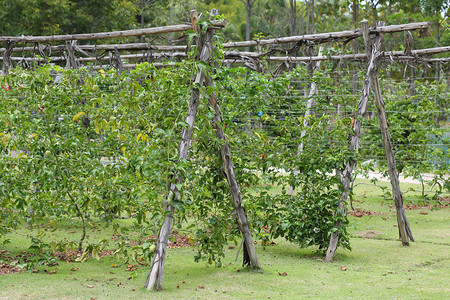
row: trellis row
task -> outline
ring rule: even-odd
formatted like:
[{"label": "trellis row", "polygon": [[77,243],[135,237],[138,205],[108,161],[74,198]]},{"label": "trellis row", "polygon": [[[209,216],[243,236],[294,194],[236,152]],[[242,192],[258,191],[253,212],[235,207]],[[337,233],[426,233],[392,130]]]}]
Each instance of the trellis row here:
[{"label": "trellis row", "polygon": [[[37,58],[19,57],[10,57],[12,52],[25,52],[29,51],[38,52],[41,56],[46,57],[44,51],[69,51],[68,56],[50,58],[50,62],[68,61],[67,66],[76,65],[76,61],[85,62],[93,62],[101,60],[111,60],[111,56],[106,58],[104,53],[97,55],[90,55],[85,51],[111,51],[124,50],[128,51],[147,50],[145,54],[129,54],[116,57],[116,59],[139,59],[151,62],[155,59],[168,58],[186,57],[187,46],[160,46],[149,43],[139,43],[104,45],[76,45],[76,43],[67,43],[67,45],[49,46],[43,46],[38,43],[54,41],[70,41],[100,39],[178,32],[192,29],[192,25],[185,24],[135,30],[120,31],[101,33],[66,35],[26,37],[0,37],[0,41],[6,42],[8,47],[0,48],[0,52],[8,54],[0,58],[5,61],[7,66],[12,61],[28,62],[33,61],[42,62],[47,60]],[[295,49],[304,44],[312,43],[316,44],[325,42],[342,40],[346,43],[362,35],[362,29],[354,29],[356,30],[295,36],[270,39],[264,39],[253,41],[233,42],[223,43],[224,48],[234,48],[254,46],[274,46],[289,43],[296,43]],[[270,61],[293,62],[309,62],[313,60],[366,60],[365,53],[317,57],[275,56],[271,55],[277,50],[271,50],[265,53],[229,51],[225,52],[225,63],[245,63],[250,58],[254,59],[265,57]],[[401,51],[383,52],[382,57],[386,59],[413,60],[420,56],[431,55],[450,51],[450,47],[439,47],[435,48],[415,50],[406,53]],[[429,22],[422,22],[399,25],[383,26],[369,29],[369,34],[390,33],[408,30],[426,30],[429,26]],[[447,62],[450,58],[426,59],[420,58],[421,62]],[[11,47],[15,43],[35,43],[34,47]],[[69,52],[79,52],[87,57],[76,58]],[[154,53],[154,51],[183,51],[185,52]],[[213,24],[220,27],[226,23],[217,21]],[[288,52],[292,50],[284,49],[280,51]],[[133,67],[127,63],[127,68]],[[2,68],[7,71],[6,67]]]},{"label": "trellis row", "polygon": [[[450,51],[450,47],[444,47],[415,50],[406,53],[398,51],[388,52],[383,52],[379,50],[381,38],[383,34],[412,30],[426,30],[429,26],[428,22],[386,26],[381,26],[374,28],[368,28],[367,21],[363,21],[360,29],[346,31],[279,38],[254,41],[233,42],[222,44],[226,48],[273,45],[296,43],[295,49],[304,45],[319,44],[329,42],[348,42],[363,35],[366,48],[366,54],[355,54],[334,56],[312,57],[275,57],[267,53],[242,52],[232,51],[226,53],[228,62],[250,59],[257,59],[265,56],[274,61],[317,61],[331,59],[362,60],[368,60],[368,67],[361,97],[356,116],[364,116],[367,111],[370,88],[374,87],[377,108],[379,113],[380,124],[383,129],[383,139],[386,152],[397,211],[398,223],[400,236],[404,245],[409,244],[409,239],[413,240],[405,214],[400,208],[402,199],[398,195],[400,191],[396,177],[395,162],[390,145],[389,136],[385,113],[377,76],[377,62],[382,58],[395,60],[400,59],[413,59],[420,56],[442,53]],[[75,51],[86,51],[107,50],[114,51],[117,59],[118,50],[184,51],[188,46],[155,46],[143,43],[122,45],[78,45],[71,41],[122,37],[185,31],[190,30],[197,31],[195,12],[192,16],[192,25],[177,25],[145,29],[93,34],[66,35],[46,37],[0,37],[0,42],[5,42],[7,46],[2,49],[4,60],[3,70],[7,72],[12,60],[11,53],[21,51],[33,51],[46,49],[38,45],[34,47],[12,47],[16,43],[38,43],[54,41],[67,41],[67,46],[49,46],[49,49],[70,51],[70,65],[75,66],[77,61],[73,61]],[[221,150],[224,167],[235,207],[237,221],[245,242],[246,255],[247,263],[256,268],[260,267],[248,229],[245,213],[241,214],[241,203],[239,190],[233,171],[230,152],[225,139],[224,146]],[[167,212],[166,219],[158,237],[158,245],[146,285],[149,289],[162,287],[163,266],[168,237],[170,234],[174,209],[171,205],[166,203]],[[189,144],[200,94],[198,88],[194,86],[191,98],[191,102],[185,122],[190,125],[188,129],[184,129],[179,147],[179,159],[184,158]],[[222,28],[227,23],[218,21],[201,38],[200,54],[197,59],[207,62],[212,45],[207,36],[211,36],[214,29]],[[356,151],[358,147],[362,124],[359,118],[356,118],[355,133],[351,139],[350,150]],[[334,255],[339,235],[335,233],[331,237],[326,260],[331,261]],[[220,111],[217,98],[212,93],[210,102],[215,112],[214,123],[220,122]],[[354,161],[349,161],[343,175],[342,180],[345,187],[352,173]],[[196,77],[196,82],[202,85],[211,85],[210,79],[201,70]],[[340,198],[339,210],[345,215],[348,190]],[[176,185],[172,183],[169,187],[167,198],[172,193],[177,197]],[[215,131],[219,138],[224,139],[223,132]],[[374,42],[369,38],[370,34],[376,35]],[[185,53],[177,54],[171,53],[172,57],[178,55],[182,57]],[[447,62],[448,58],[434,60]],[[236,56],[235,60],[228,57]],[[159,57],[165,57],[163,52]],[[141,53],[138,57],[144,57]],[[181,180],[178,176],[175,180]]]},{"label": "trellis row", "polygon": [[[232,51],[225,51],[224,53],[226,62],[244,62],[247,58],[257,59],[264,58],[271,61],[304,62],[334,60],[353,60],[358,61],[363,60],[367,60],[367,56],[365,53],[338,55],[302,56],[304,57],[290,56],[273,56],[271,50],[265,53]],[[445,47],[440,47],[412,50],[410,54],[403,51],[385,51],[380,52],[380,58],[390,60],[397,59],[408,60],[418,59],[419,57],[433,55],[450,52],[450,46]],[[177,57],[187,58],[188,54],[184,52],[161,52],[157,53],[149,52],[148,53],[132,54],[126,54],[119,56],[123,59],[142,59],[179,58]],[[63,56],[57,57],[42,58],[30,57],[11,57],[11,61],[22,61],[57,62],[66,61],[67,58]],[[81,57],[77,58],[77,61],[84,62],[88,62],[111,59],[105,56],[97,57]],[[422,60],[427,61],[446,61],[450,60],[450,57],[446,58],[430,59],[419,58]],[[148,50],[145,48],[141,49],[132,49],[135,50]],[[0,60],[4,60],[1,56]]]}]

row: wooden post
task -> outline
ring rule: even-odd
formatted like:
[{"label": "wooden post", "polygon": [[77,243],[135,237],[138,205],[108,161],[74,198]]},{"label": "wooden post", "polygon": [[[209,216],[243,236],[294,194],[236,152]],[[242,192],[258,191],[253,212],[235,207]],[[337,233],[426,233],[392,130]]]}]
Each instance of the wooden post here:
[{"label": "wooden post", "polygon": [[[375,64],[379,54],[378,49],[381,43],[381,40],[378,35],[372,49],[370,48],[372,52],[366,52],[369,58],[369,62],[364,82],[361,96],[358,104],[357,111],[355,116],[354,133],[351,138],[349,148],[350,151],[356,151],[359,147],[359,141],[361,136],[362,120],[367,113],[369,100],[370,90],[373,83],[372,74],[375,72],[376,66]],[[350,190],[351,178],[354,166],[357,162],[353,159],[350,159],[345,168],[342,174],[341,181],[344,187],[344,191],[339,201],[338,210],[342,217],[345,217],[347,212],[346,203]],[[342,225],[344,221],[340,221],[335,224],[337,230],[332,233],[326,255],[325,262],[331,262],[335,254],[339,239],[339,229]],[[368,28],[368,23],[366,19],[361,22],[361,28]]]},{"label": "wooden post", "polygon": [[78,63],[75,57],[75,45],[77,41],[75,40],[71,41],[67,41],[66,44],[67,54],[66,69],[74,68],[78,68]]},{"label": "wooden post", "polygon": [[3,53],[3,63],[2,70],[3,74],[8,74],[10,69],[12,68],[12,65],[11,54],[13,50],[13,45],[14,43],[9,41],[5,41],[6,45],[5,49]]},{"label": "wooden post", "polygon": [[[223,121],[222,123],[221,113],[217,98],[214,92],[210,95],[209,104],[213,107],[215,114],[213,118],[213,125],[217,138],[224,141],[220,150],[223,163],[223,167],[229,186],[230,194],[231,192],[234,208],[234,216],[243,237],[244,252],[243,253],[243,266],[250,266],[256,269],[260,269],[261,267],[252,238],[248,223],[247,217],[244,209],[242,205],[242,201],[239,187],[234,171],[234,166],[231,157],[231,153],[228,140],[222,128]],[[206,85],[212,86],[211,79],[206,75]]]},{"label": "wooden post", "polygon": [[[179,192],[176,186],[181,180],[180,176],[175,173],[170,181],[167,195],[164,204],[166,212],[164,221],[159,233],[157,245],[152,261],[150,270],[145,283],[145,287],[149,290],[154,289],[158,290],[162,289],[164,265],[168,240],[172,232],[172,227],[175,208],[169,203],[168,199],[178,200]],[[188,125],[188,128],[184,128],[182,132],[182,137],[178,147],[178,154],[179,160],[187,158],[189,146],[191,142],[191,138],[194,128],[195,118],[199,104],[200,94],[198,87],[203,84],[205,77],[204,70],[200,69],[195,78],[187,115],[185,121]],[[207,62],[212,51],[211,38],[213,33],[213,29],[208,29],[206,34],[202,35],[203,46],[200,50],[199,60]],[[191,10],[191,19],[197,19],[197,11]]]},{"label": "wooden post", "polygon": [[[317,87],[315,83],[316,82],[312,82],[310,87],[310,91],[308,97],[307,105],[307,109],[305,112],[303,123],[303,126],[306,127],[308,126],[308,118],[311,114],[311,110],[314,105],[314,100],[313,96],[317,93]],[[313,67],[312,68],[312,76],[314,75],[314,71],[320,67],[320,61],[317,61],[312,63]],[[298,145],[297,158],[303,151],[303,142],[301,142],[299,146]],[[323,46],[319,48],[318,57],[322,57]],[[292,197],[293,195],[293,190],[294,190],[293,186],[290,186],[289,191],[290,196]],[[301,138],[303,138],[306,134],[306,129],[304,129],[301,133],[300,139]],[[294,175],[296,176],[299,172],[298,170],[294,170]]]},{"label": "wooden post", "polygon": [[113,53],[113,57],[114,65],[118,73],[118,75],[122,72],[123,68],[123,66],[119,51],[117,48],[115,48]]},{"label": "wooden post", "polygon": [[408,220],[407,219],[405,211],[403,207],[403,198],[399,183],[399,175],[396,168],[395,159],[389,134],[387,117],[386,115],[384,102],[382,96],[377,74],[376,72],[372,75],[374,84],[373,89],[374,96],[377,109],[383,143],[385,150],[386,159],[388,163],[388,170],[393,193],[393,197],[397,213],[397,220],[399,231],[399,236],[405,246],[409,245],[409,240],[414,241]]},{"label": "wooden post", "polygon": [[[399,183],[399,175],[395,163],[395,157],[393,151],[388,128],[389,127],[385,110],[385,105],[382,97],[381,90],[378,78],[378,71],[376,67],[375,70],[371,75],[373,83],[373,91],[375,100],[375,104],[377,109],[383,144],[385,150],[385,154],[388,166],[389,175],[393,193],[393,199],[396,207],[397,215],[397,220],[399,231],[399,235],[403,245],[409,245],[409,239],[414,240],[403,206],[403,198]],[[365,44],[370,44],[370,40],[368,38],[368,29],[363,29],[367,34],[363,34]]]}]

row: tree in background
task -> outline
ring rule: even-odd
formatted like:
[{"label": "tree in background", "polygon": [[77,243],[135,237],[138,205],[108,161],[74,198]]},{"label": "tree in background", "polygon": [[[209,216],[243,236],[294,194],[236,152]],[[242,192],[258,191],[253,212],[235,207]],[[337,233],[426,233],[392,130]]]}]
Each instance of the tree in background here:
[{"label": "tree in background", "polygon": [[[241,0],[241,2],[245,5],[246,11],[246,31],[245,38],[246,40],[250,40],[251,30],[251,23],[252,7],[256,0]],[[247,47],[247,51],[251,50],[249,49],[251,48]]]},{"label": "tree in background", "polygon": [[0,5],[2,8],[0,15],[1,20],[0,29],[3,35],[46,35],[63,34],[84,33],[134,28],[135,26],[135,15],[137,12],[136,7],[131,1],[121,0],[20,0],[13,1],[5,0],[0,0]]}]

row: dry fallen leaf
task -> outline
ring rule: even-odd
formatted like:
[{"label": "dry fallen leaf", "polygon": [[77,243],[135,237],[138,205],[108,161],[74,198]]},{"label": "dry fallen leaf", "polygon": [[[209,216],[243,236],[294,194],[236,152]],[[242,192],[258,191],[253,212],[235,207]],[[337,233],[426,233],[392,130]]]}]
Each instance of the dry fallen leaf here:
[{"label": "dry fallen leaf", "polygon": [[94,288],[94,286],[92,285],[86,285],[87,288]]},{"label": "dry fallen leaf", "polygon": [[287,272],[283,272],[283,273],[278,272],[279,276],[287,276]]},{"label": "dry fallen leaf", "polygon": [[419,214],[423,215],[427,215],[429,213],[425,212],[419,212]]},{"label": "dry fallen leaf", "polygon": [[342,271],[346,271],[347,269],[345,265],[342,265],[341,268]]}]

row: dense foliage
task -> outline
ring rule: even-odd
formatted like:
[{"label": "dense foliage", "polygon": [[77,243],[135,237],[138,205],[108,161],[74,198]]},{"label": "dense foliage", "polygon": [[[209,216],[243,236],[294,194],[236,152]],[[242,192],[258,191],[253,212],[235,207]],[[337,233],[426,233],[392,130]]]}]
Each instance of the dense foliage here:
[{"label": "dense foliage", "polygon": [[[45,35],[81,33],[120,30],[178,24],[189,21],[189,11],[194,8],[201,12],[217,7],[229,22],[223,33],[225,39],[242,40],[246,35],[246,12],[243,0],[191,0],[187,1],[145,0],[91,0],[87,1],[73,0],[18,0],[14,1],[0,0],[1,7],[0,16],[2,20],[0,27],[1,35]],[[393,24],[426,21],[431,21],[433,25],[430,33],[421,33],[422,39],[417,41],[417,48],[430,47],[449,44],[450,38],[448,31],[448,1],[438,0],[407,0],[387,1],[333,0],[299,1],[277,0],[256,0],[251,8],[250,37],[259,36],[276,37],[317,32],[327,32],[359,27],[359,20],[368,19],[371,24],[378,20]],[[403,35],[397,35],[393,44],[403,43]],[[149,38],[154,44],[159,42]],[[420,33],[412,33],[418,37]]]},{"label": "dense foliage", "polygon": [[[142,237],[154,234],[164,215],[163,199],[169,181],[175,171],[183,180],[177,186],[181,197],[169,203],[177,207],[176,225],[189,227],[199,245],[195,261],[204,259],[219,266],[225,244],[229,241],[238,242],[239,231],[233,221],[231,198],[223,174],[219,140],[215,136],[211,122],[214,114],[207,101],[207,96],[215,92],[220,102],[223,118],[223,127],[230,143],[236,173],[251,228],[265,244],[272,238],[282,237],[302,247],[315,246],[322,250],[327,247],[330,235],[340,229],[340,245],[349,248],[346,226],[334,227],[339,221],[348,222],[338,212],[337,203],[344,190],[339,176],[350,158],[379,159],[379,145],[371,141],[379,140],[374,116],[365,120],[367,144],[358,154],[348,152],[348,142],[354,122],[354,113],[358,98],[351,89],[352,73],[333,63],[326,64],[312,76],[308,68],[300,66],[279,77],[264,75],[241,68],[210,67],[205,64],[187,61],[160,69],[144,63],[128,73],[118,73],[115,69],[95,71],[86,68],[71,70],[49,65],[29,71],[18,68],[0,79],[1,92],[0,131],[0,236],[4,242],[19,223],[26,222],[31,229],[39,221],[64,222],[77,219],[84,229],[91,218],[97,218],[109,223],[120,214],[133,218]],[[435,181],[440,193],[448,182],[442,175],[448,172],[448,163],[441,163],[430,156],[440,157],[439,148],[424,147],[431,133],[442,139],[442,130],[431,111],[438,111],[439,116],[448,116],[443,83],[417,83],[415,101],[400,100],[406,88],[402,85],[392,85],[385,98],[389,112],[393,138],[401,165],[415,176],[429,170],[439,170]],[[200,104],[189,159],[178,161],[177,149],[191,91],[192,78],[201,67],[213,78],[214,86],[201,89],[203,97]],[[125,239],[116,244],[117,252],[128,256],[133,250],[146,259],[151,259],[151,243],[132,244]],[[86,234],[85,230],[80,238],[65,243],[93,252],[107,242],[83,244]],[[30,237],[37,248],[50,248],[40,232]],[[317,94],[310,95],[311,83],[317,84]],[[423,110],[405,118],[404,111]],[[282,193],[273,193],[272,186],[277,186]],[[291,186],[294,190],[292,196],[287,191]],[[308,100],[313,100],[314,104],[308,108]]]}]

